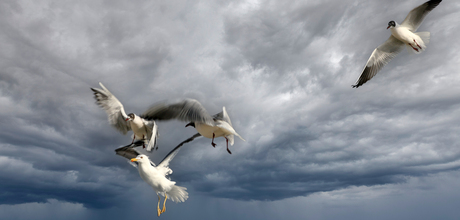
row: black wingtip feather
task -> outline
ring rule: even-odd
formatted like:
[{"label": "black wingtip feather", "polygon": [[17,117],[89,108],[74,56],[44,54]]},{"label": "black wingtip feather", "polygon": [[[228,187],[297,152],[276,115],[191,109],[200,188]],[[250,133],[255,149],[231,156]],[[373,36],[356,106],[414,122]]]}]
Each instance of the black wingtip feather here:
[{"label": "black wingtip feather", "polygon": [[427,11],[431,11],[432,10],[440,4],[442,0],[431,0],[425,3],[429,4],[428,5],[426,9]]}]

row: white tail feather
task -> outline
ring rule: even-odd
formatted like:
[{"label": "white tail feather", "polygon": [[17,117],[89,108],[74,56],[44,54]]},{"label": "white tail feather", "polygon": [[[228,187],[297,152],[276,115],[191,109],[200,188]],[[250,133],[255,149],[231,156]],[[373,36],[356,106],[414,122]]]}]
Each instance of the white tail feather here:
[{"label": "white tail feather", "polygon": [[170,199],[174,202],[178,203],[179,202],[184,202],[187,198],[188,200],[188,192],[186,192],[186,188],[184,187],[174,185],[168,193],[167,191],[168,199]]},{"label": "white tail feather", "polygon": [[416,32],[418,33],[414,33],[419,36],[423,42],[421,43],[424,44],[424,48],[423,51],[429,43],[430,39],[430,32]]},{"label": "white tail feather", "polygon": [[[410,45],[406,44],[406,47],[409,52],[412,53],[418,54],[424,51],[429,43],[430,37],[430,32],[418,32],[413,34],[417,35],[416,36],[415,38],[416,44],[415,42]],[[421,48],[418,47],[420,46]],[[417,49],[414,49],[415,48]]]}]

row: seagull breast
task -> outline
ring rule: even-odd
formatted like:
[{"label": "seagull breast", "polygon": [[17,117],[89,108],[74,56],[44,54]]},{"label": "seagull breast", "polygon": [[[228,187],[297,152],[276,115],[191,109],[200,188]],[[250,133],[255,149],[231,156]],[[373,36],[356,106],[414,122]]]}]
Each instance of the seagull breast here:
[{"label": "seagull breast", "polygon": [[392,35],[399,40],[405,43],[405,44],[412,43],[415,38],[416,40],[420,37],[417,36],[407,28],[405,27],[399,26],[395,26],[397,27],[391,28]]},{"label": "seagull breast", "polygon": [[[198,132],[203,136],[207,138],[213,138],[213,134],[217,129],[217,127],[208,125],[209,124],[199,122],[195,122],[195,127]],[[215,136],[216,137],[218,137],[216,133]]]}]

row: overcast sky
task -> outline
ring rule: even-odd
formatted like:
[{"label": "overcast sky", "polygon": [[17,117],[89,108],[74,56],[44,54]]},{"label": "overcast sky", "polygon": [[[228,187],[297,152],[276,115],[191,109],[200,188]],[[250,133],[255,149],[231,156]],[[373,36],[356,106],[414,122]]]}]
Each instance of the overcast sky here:
[{"label": "overcast sky", "polygon": [[[425,0],[340,0],[310,0],[302,1],[280,0],[217,1],[171,0],[167,1],[135,0],[37,1],[1,0],[0,8],[0,219],[155,219],[157,198],[152,188],[143,182],[136,170],[113,150],[131,142],[131,132],[124,136],[109,125],[105,112],[95,104],[91,88],[102,82],[123,104],[127,112],[141,113],[154,103],[166,99],[191,98],[199,100],[213,115],[225,106],[236,130],[247,142],[236,138],[231,155],[225,151],[225,138],[216,138],[217,148],[212,148],[210,139],[200,138],[184,146],[170,165],[174,172],[170,177],[177,185],[187,187],[190,198],[184,203],[167,202],[167,210],[162,219],[338,219],[458,219],[460,199],[460,80],[459,69],[460,1],[445,0],[427,16],[419,31],[431,31],[431,40],[426,51],[417,56],[404,50],[371,80],[358,89],[352,89],[372,51],[391,35],[386,24],[391,20],[401,22],[412,8],[422,4]],[[160,129],[159,149],[150,156],[156,164],[176,145],[197,132],[182,121],[157,122]]]}]

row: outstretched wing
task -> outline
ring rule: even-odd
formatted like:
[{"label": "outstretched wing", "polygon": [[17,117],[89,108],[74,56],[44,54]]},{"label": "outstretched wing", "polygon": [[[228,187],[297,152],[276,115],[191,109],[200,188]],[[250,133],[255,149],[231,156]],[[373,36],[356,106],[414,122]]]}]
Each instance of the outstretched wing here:
[{"label": "outstretched wing", "polygon": [[226,111],[226,109],[224,105],[223,110],[224,111],[222,111],[214,115],[213,114],[213,119],[216,120],[221,120],[227,122],[231,127],[232,125],[231,121]]},{"label": "outstretched wing", "polygon": [[164,120],[177,119],[183,121],[190,122],[194,122],[199,121],[213,126],[213,119],[206,110],[201,104],[201,103],[194,99],[186,99],[180,101],[171,103],[165,102],[161,102],[156,104],[151,107],[141,115],[141,117],[150,120]]},{"label": "outstretched wing", "polygon": [[135,158],[139,155],[142,154],[135,149],[134,148],[136,147],[143,146],[143,140],[140,140],[132,144],[127,145],[123,147],[121,147],[115,150],[116,154],[126,158],[130,160],[130,159]]},{"label": "outstretched wing", "polygon": [[[136,158],[137,156],[141,154],[141,153],[136,150],[135,147],[138,147],[143,146],[144,142],[143,140],[139,140],[131,144],[119,148],[115,150],[116,154],[121,156],[129,160],[133,159],[131,158]],[[155,166],[153,162],[151,160],[150,162],[152,166]],[[136,164],[138,163],[136,162],[132,162]]]},{"label": "outstretched wing", "polygon": [[179,151],[181,146],[186,143],[193,141],[196,138],[201,136],[201,134],[197,133],[196,134],[182,142],[166,155],[164,159],[161,161],[157,167],[158,170],[165,175],[173,173],[171,169],[169,169],[169,164],[172,159],[176,156]]},{"label": "outstretched wing", "polygon": [[439,5],[442,0],[430,0],[411,10],[404,20],[401,24],[401,26],[405,26],[406,27],[413,32],[415,32],[421,24],[426,15],[437,6]]},{"label": "outstretched wing", "polygon": [[366,64],[364,68],[362,73],[356,82],[352,87],[356,88],[362,85],[372,78],[392,59],[404,48],[404,43],[395,38],[392,34],[386,41],[374,50]]},{"label": "outstretched wing", "polygon": [[124,120],[128,117],[125,112],[123,106],[119,100],[105,87],[104,87],[102,83],[99,83],[102,89],[96,88],[90,88],[94,92],[94,96],[97,104],[105,110],[108,116],[108,120],[111,125],[124,134],[126,134],[131,128],[129,124]]}]

